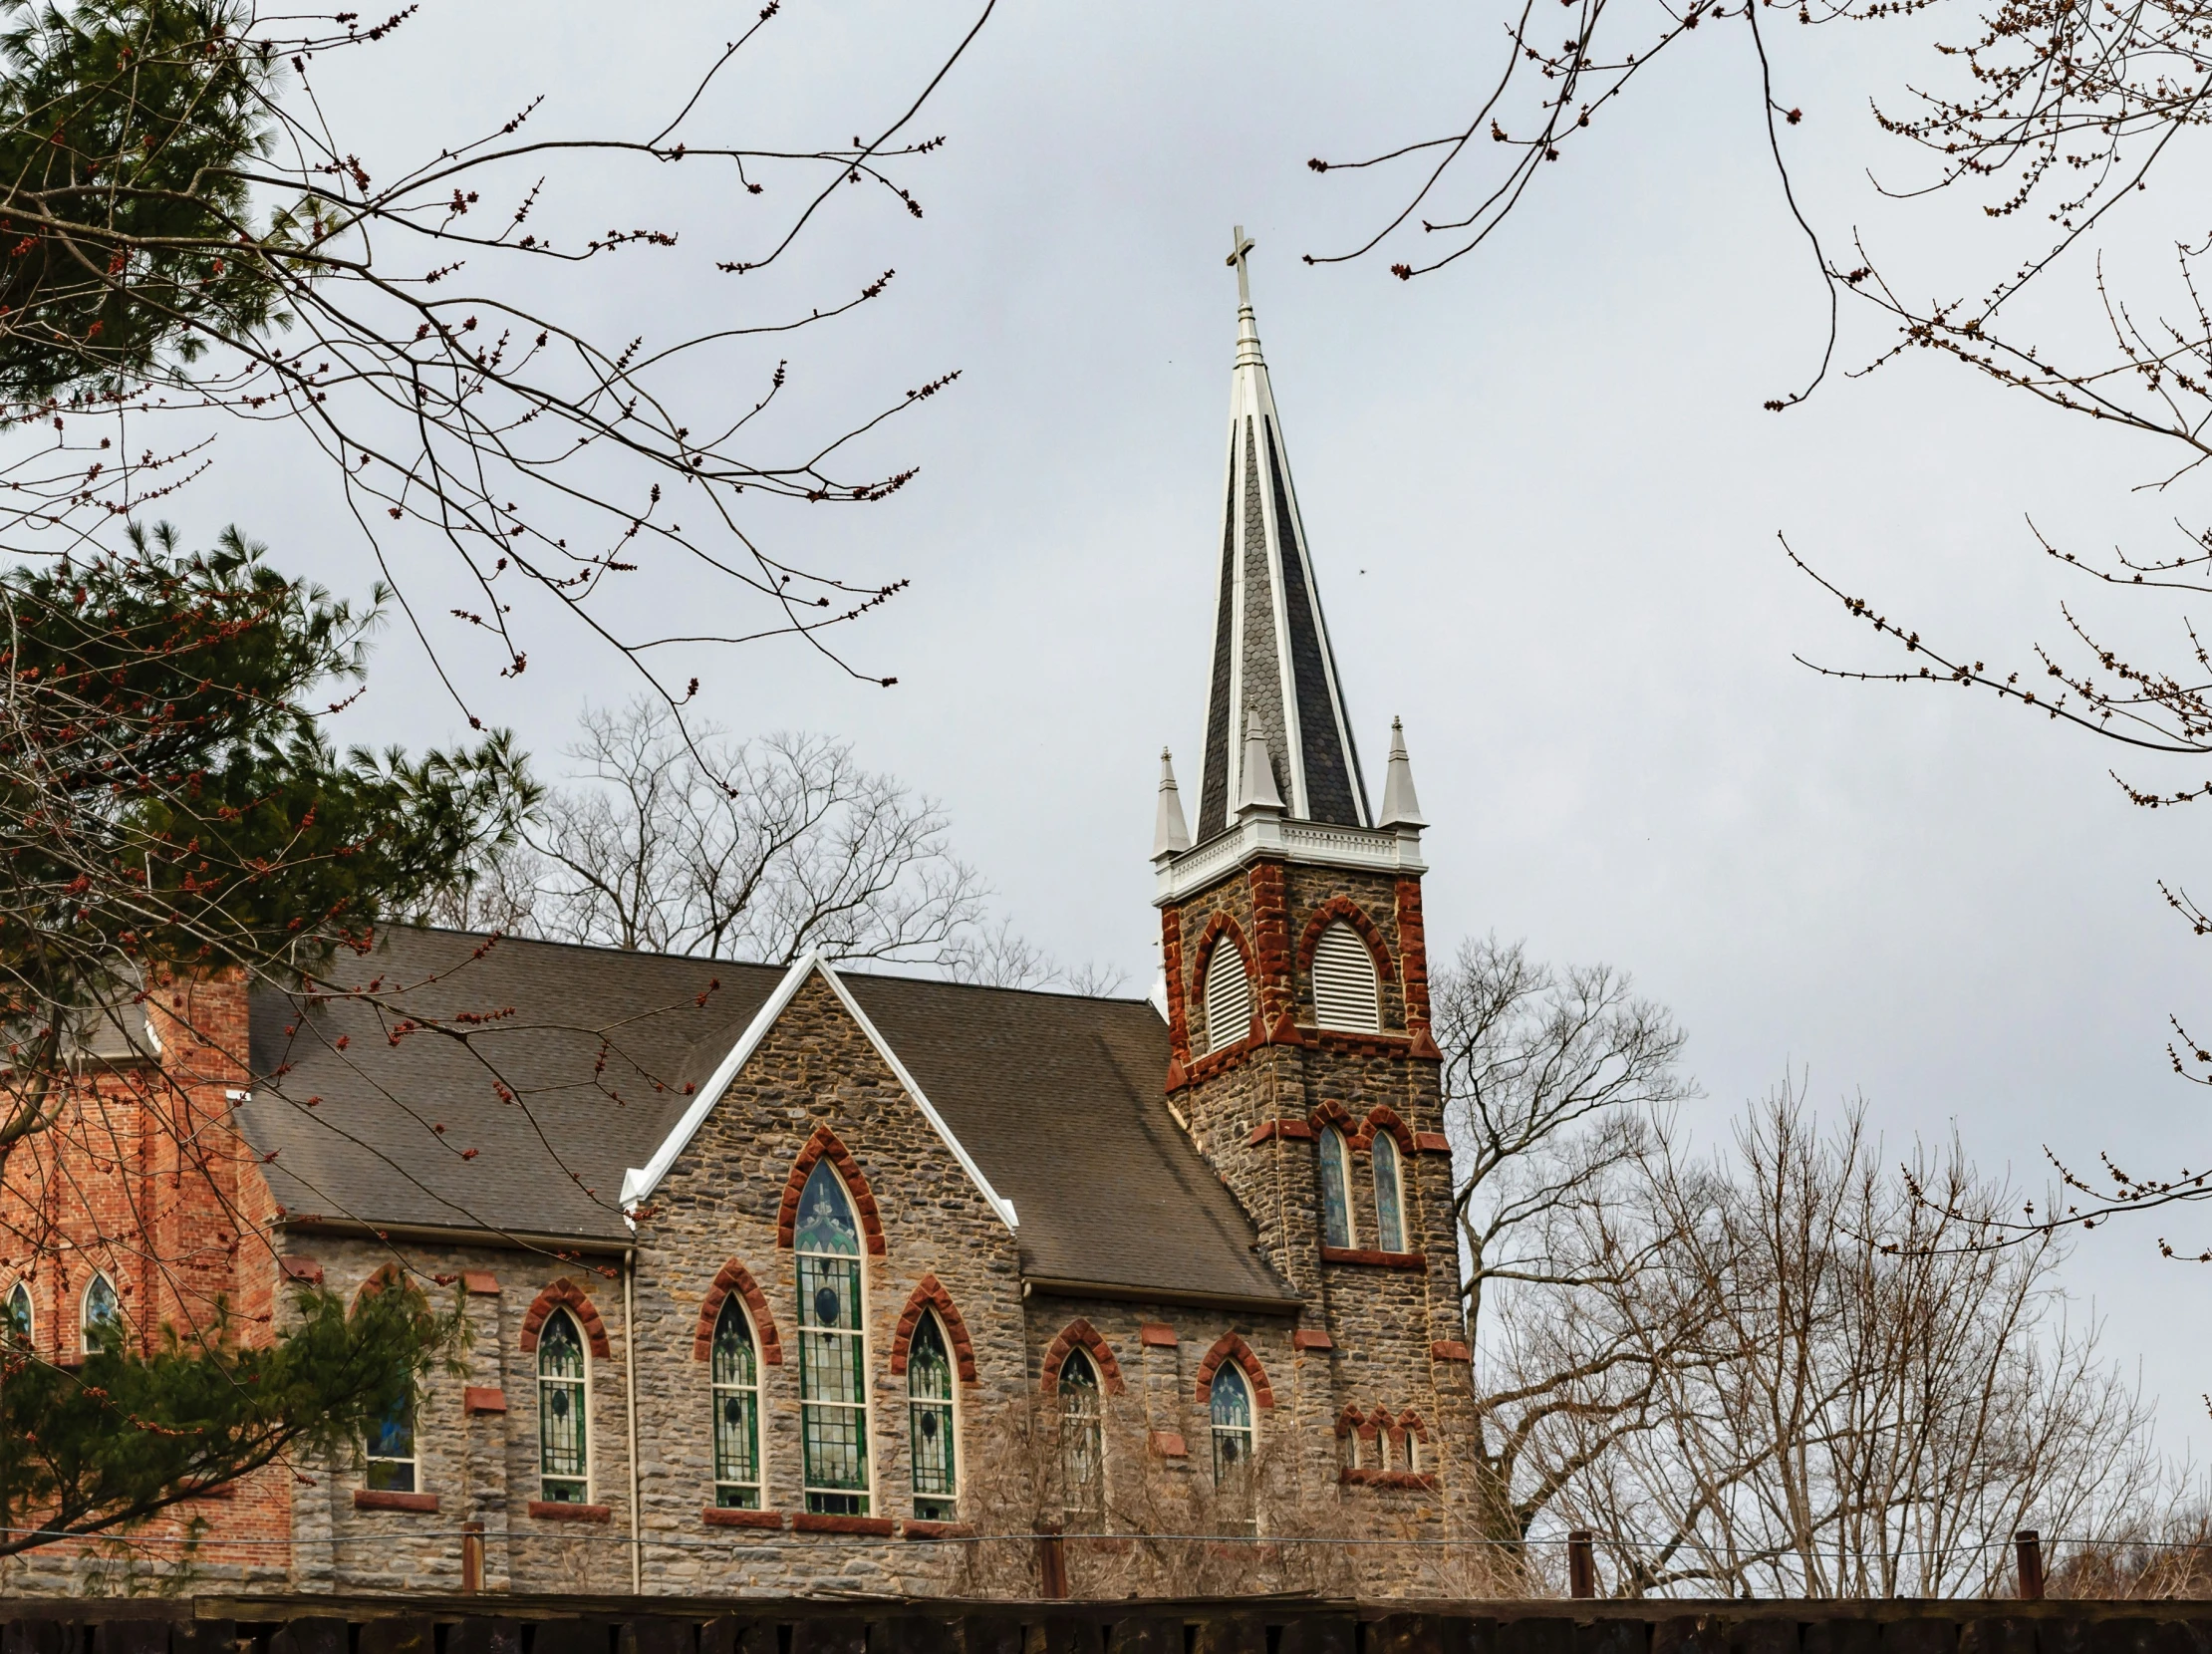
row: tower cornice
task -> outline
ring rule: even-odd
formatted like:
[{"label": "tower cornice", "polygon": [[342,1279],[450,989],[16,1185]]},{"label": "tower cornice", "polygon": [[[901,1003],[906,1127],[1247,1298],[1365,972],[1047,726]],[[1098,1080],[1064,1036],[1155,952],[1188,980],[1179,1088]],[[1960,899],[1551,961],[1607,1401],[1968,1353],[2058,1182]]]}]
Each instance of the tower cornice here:
[{"label": "tower cornice", "polygon": [[1159,861],[1154,906],[1167,908],[1219,883],[1227,876],[1257,861],[1272,860],[1295,864],[1349,868],[1416,878],[1426,872],[1418,827],[1370,828],[1298,820],[1273,813],[1254,812],[1201,845]]}]

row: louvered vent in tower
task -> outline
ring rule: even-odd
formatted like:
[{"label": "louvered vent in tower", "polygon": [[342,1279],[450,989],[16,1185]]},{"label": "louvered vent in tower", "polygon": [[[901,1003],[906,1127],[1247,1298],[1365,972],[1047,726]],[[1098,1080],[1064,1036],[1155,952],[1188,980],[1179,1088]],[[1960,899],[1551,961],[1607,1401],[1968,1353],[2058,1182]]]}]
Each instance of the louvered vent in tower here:
[{"label": "louvered vent in tower", "polygon": [[1380,1026],[1376,969],[1365,941],[1346,923],[1330,923],[1318,940],[1312,960],[1311,982],[1317,1022],[1322,1028],[1377,1032]]},{"label": "louvered vent in tower", "polygon": [[1251,1011],[1250,987],[1244,960],[1234,943],[1225,938],[1216,945],[1207,965],[1204,984],[1207,1044],[1209,1052],[1229,1046],[1248,1034]]}]

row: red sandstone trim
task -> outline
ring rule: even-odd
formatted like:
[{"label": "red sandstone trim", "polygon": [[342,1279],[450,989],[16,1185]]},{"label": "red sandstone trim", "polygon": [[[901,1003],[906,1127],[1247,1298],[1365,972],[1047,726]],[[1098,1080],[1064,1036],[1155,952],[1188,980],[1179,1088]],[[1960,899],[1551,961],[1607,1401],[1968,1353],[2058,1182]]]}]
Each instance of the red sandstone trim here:
[{"label": "red sandstone trim", "polygon": [[817,1128],[794,1162],[780,1206],[777,1223],[777,1247],[787,1249],[793,1247],[797,1207],[806,1182],[817,1161],[826,1155],[844,1182],[857,1213],[869,1255],[884,1256],[887,1249],[875,1197],[860,1166],[836,1134],[825,1125]]},{"label": "red sandstone trim", "polygon": [[793,1531],[850,1534],[883,1537],[892,1537],[896,1530],[894,1518],[885,1517],[810,1513],[801,1511],[792,1513],[791,1523]]},{"label": "red sandstone trim", "polygon": [[535,1352],[540,1331],[545,1321],[556,1308],[566,1307],[574,1313],[585,1333],[593,1354],[603,1360],[611,1357],[611,1348],[601,1316],[588,1295],[576,1282],[564,1276],[552,1282],[538,1294],[523,1317],[518,1348],[526,1354]]},{"label": "red sandstone trim", "polygon": [[464,1271],[461,1277],[465,1291],[471,1295],[500,1295],[501,1287],[497,1277],[489,1271]]},{"label": "red sandstone trim", "polygon": [[1414,1134],[1415,1149],[1420,1152],[1451,1153],[1450,1139],[1444,1133],[1423,1132]]},{"label": "red sandstone trim", "polygon": [[1362,1127],[1362,1147],[1370,1146],[1378,1130],[1387,1132],[1395,1139],[1403,1154],[1412,1155],[1417,1152],[1416,1138],[1404,1121],[1389,1104],[1379,1104],[1371,1108]]},{"label": "red sandstone trim", "polygon": [[973,1524],[968,1522],[909,1519],[902,1525],[903,1536],[913,1539],[967,1538],[974,1536],[976,1530]]},{"label": "red sandstone trim", "polygon": [[1375,1469],[1346,1467],[1339,1471],[1340,1482],[1349,1485],[1397,1489],[1435,1490],[1440,1485],[1436,1473],[1424,1472],[1384,1471]]},{"label": "red sandstone trim", "polygon": [[1062,1330],[1047,1349],[1041,1363],[1039,1393],[1045,1395],[1057,1394],[1060,1369],[1069,1351],[1078,1346],[1083,1348],[1097,1367],[1102,1387],[1109,1396],[1123,1394],[1125,1387],[1118,1363],[1109,1345],[1086,1318],[1078,1317]]},{"label": "red sandstone trim", "polygon": [[610,1506],[552,1502],[530,1501],[525,1509],[531,1518],[570,1522],[609,1523],[613,1514]]},{"label": "red sandstone trim", "polygon": [[1430,1012],[1421,886],[1418,879],[1407,878],[1397,881],[1395,895],[1397,928],[1403,966],[1402,977],[1409,1031],[1419,1024],[1425,1037]]},{"label": "red sandstone trim", "polygon": [[1180,1342],[1172,1326],[1162,1323],[1148,1323],[1141,1324],[1139,1331],[1140,1346],[1174,1348]]},{"label": "red sandstone trim", "polygon": [[1317,1137],[1322,1126],[1333,1126],[1346,1138],[1348,1147],[1364,1147],[1360,1124],[1336,1099],[1324,1099],[1311,1110],[1306,1119],[1309,1135]]},{"label": "red sandstone trim", "polygon": [[1184,1074],[1191,1055],[1187,1005],[1182,975],[1182,951],[1181,940],[1182,912],[1180,906],[1171,906],[1162,913],[1162,960],[1167,988],[1171,1057],[1165,1089],[1173,1093],[1185,1083]]},{"label": "red sandstone trim", "polygon": [[1231,1332],[1225,1334],[1210,1348],[1199,1367],[1195,1387],[1195,1400],[1202,1408],[1209,1404],[1212,1380],[1223,1363],[1234,1358],[1253,1387],[1255,1404],[1262,1409],[1272,1409],[1274,1402],[1270,1384],[1258,1359],[1240,1335]]},{"label": "red sandstone trim", "polygon": [[1322,1261],[1329,1263],[1364,1265],[1405,1270],[1418,1270],[1426,1267],[1426,1258],[1423,1252],[1391,1252],[1365,1248],[1343,1248],[1323,1244],[1320,1248]]},{"label": "red sandstone trim", "polygon": [[311,1285],[322,1285],[324,1278],[323,1265],[317,1258],[304,1256],[282,1256],[277,1259],[282,1274],[288,1279]]},{"label": "red sandstone trim", "polygon": [[1184,1458],[1189,1455],[1184,1435],[1176,1432],[1155,1430],[1148,1435],[1148,1446],[1155,1455],[1165,1458]]},{"label": "red sandstone trim", "polygon": [[435,1513],[439,1510],[439,1497],[434,1494],[363,1489],[355,1489],[353,1493],[353,1504],[356,1510],[393,1512]]},{"label": "red sandstone trim", "polygon": [[1333,1341],[1325,1329],[1295,1329],[1292,1334],[1292,1346],[1294,1350],[1329,1350],[1334,1348]]},{"label": "red sandstone trim", "polygon": [[1397,1423],[1400,1433],[1411,1433],[1415,1438],[1424,1443],[1430,1440],[1425,1424],[1416,1412],[1409,1410],[1399,1416]]},{"label": "red sandstone trim", "polygon": [[1381,981],[1393,981],[1398,977],[1388,945],[1379,928],[1359,904],[1340,894],[1325,900],[1313,913],[1302,931],[1297,951],[1297,964],[1300,973],[1309,973],[1319,938],[1331,923],[1342,921],[1350,925],[1366,944]]},{"label": "red sandstone trim", "polygon": [[1242,1066],[1251,1053],[1265,1044],[1253,1034],[1248,1035],[1227,1047],[1215,1050],[1192,1060],[1184,1076],[1184,1084],[1190,1084],[1208,1080]]},{"label": "red sandstone trim", "polygon": [[1246,1146],[1255,1146],[1277,1137],[1288,1140],[1312,1140],[1315,1136],[1314,1128],[1304,1121],[1289,1119],[1271,1119],[1260,1122],[1246,1138]]},{"label": "red sandstone trim", "polygon": [[969,1385],[978,1382],[971,1340],[955,1302],[933,1271],[926,1274],[914,1290],[896,1326],[890,1353],[889,1371],[896,1377],[907,1374],[910,1342],[924,1313],[934,1308],[951,1343],[961,1381]]},{"label": "red sandstone trim", "polygon": [[1407,1034],[1385,1031],[1364,1031],[1313,1028],[1304,1031],[1304,1041],[1324,1049],[1390,1058],[1405,1059],[1415,1055],[1413,1037]]},{"label": "red sandstone trim", "polygon": [[1433,1361],[1471,1362],[1471,1350],[1465,1342],[1452,1340],[1443,1340],[1432,1343],[1430,1352]]},{"label": "red sandstone trim", "polygon": [[1357,1433],[1364,1436],[1372,1437],[1372,1430],[1365,1428],[1365,1417],[1355,1408],[1347,1405],[1338,1415],[1333,1427],[1335,1436],[1340,1439],[1346,1439]]},{"label": "red sandstone trim", "polygon": [[692,1360],[708,1361],[715,1326],[729,1292],[736,1291],[748,1310],[761,1361],[768,1365],[781,1365],[781,1342],[765,1296],[746,1267],[733,1257],[722,1265],[702,1300],[695,1330]]},{"label": "red sandstone trim", "polygon": [[508,1411],[507,1401],[502,1388],[468,1386],[463,1389],[463,1405],[464,1415],[503,1414]]},{"label": "red sandstone trim", "polygon": [[700,1519],[705,1525],[759,1529],[771,1529],[780,1530],[784,1527],[785,1514],[779,1511],[768,1511],[733,1509],[711,1507],[700,1510]]}]

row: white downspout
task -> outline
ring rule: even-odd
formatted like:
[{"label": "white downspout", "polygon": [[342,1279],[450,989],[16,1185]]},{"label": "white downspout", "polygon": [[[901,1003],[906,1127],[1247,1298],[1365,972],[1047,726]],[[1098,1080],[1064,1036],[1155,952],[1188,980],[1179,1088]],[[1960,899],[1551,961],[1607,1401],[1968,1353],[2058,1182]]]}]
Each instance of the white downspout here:
[{"label": "white downspout", "polygon": [[640,1509],[640,1481],[637,1414],[638,1408],[634,1326],[634,1284],[636,1252],[634,1247],[625,1252],[624,1273],[624,1323],[630,1514],[632,1547],[631,1566],[633,1595],[642,1595],[642,1520]]}]

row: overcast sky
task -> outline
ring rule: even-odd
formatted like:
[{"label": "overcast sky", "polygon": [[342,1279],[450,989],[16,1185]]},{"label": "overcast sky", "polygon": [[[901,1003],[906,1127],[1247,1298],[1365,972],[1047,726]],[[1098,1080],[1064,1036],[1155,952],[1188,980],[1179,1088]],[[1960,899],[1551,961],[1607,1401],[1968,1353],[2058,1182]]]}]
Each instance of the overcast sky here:
[{"label": "overcast sky", "polygon": [[[841,295],[895,265],[893,290],[854,321],[790,339],[793,431],[960,369],[955,388],[873,437],[860,458],[921,474],[882,505],[766,511],[753,524],[782,554],[913,587],[840,644],[880,689],[782,644],[704,658],[704,708],[734,731],[825,730],[939,798],[1016,927],[1063,958],[1112,962],[1140,992],[1154,971],[1149,846],[1158,748],[1196,769],[1234,322],[1231,224],[1255,236],[1252,289],[1327,615],[1370,777],[1401,714],[1427,814],[1432,950],[1493,930],[1558,962],[1610,961],[1682,1017],[1705,1098],[1690,1120],[1710,1143],[1744,1104],[1795,1072],[1824,1106],[1861,1091],[1893,1148],[1956,1129],[1981,1161],[2041,1184],[2042,1146],[2143,1172],[2204,1162],[2203,1098],[2166,1071],[2167,1013],[2204,1013],[2204,950],[2163,907],[2156,884],[2199,874],[2202,813],[2130,809],[2105,772],[2125,756],[1965,692],[1836,684],[1793,661],[1895,665],[1783,559],[1778,533],[1855,592],[1975,656],[2024,664],[2069,595],[2123,617],[2035,558],[2026,519],[2070,543],[2163,548],[2193,497],[2134,493],[2166,456],[2027,407],[1926,359],[1828,386],[1781,418],[1760,404],[1802,383],[1820,353],[1826,304],[1764,151],[1742,28],[1710,30],[1554,168],[1507,232],[1447,273],[1402,286],[1375,264],[1308,268],[1396,206],[1393,177],[1311,173],[1305,158],[1388,146],[1458,119],[1497,70],[1499,6],[1072,3],[1002,7],[917,125],[952,141],[901,171],[927,210],[917,221],[875,190],[840,191],[791,271],[747,285],[710,265],[756,254],[798,193],[795,176],[752,198],[700,167],[640,202],[554,191],[549,216],[682,217],[685,242],[582,289],[607,334],[668,338]],[[328,97],[373,158],[433,148],[545,92],[547,127],[655,131],[679,73],[716,51],[733,13],[661,2],[640,29],[606,6],[544,5],[516,37],[476,33],[504,9],[432,5],[362,78],[336,65]],[[833,142],[882,126],[972,18],[959,6],[795,0],[693,128],[698,141]],[[1885,206],[1862,168],[1910,169],[1871,130],[1865,97],[1916,67],[1900,37],[1777,38],[1801,200],[1830,236],[1856,227],[1931,291],[1971,291],[1954,202]],[[2212,1241],[2211,1210],[2096,1235],[2069,1274],[2163,1401],[2168,1443],[2212,1440],[2203,1422],[2203,1270],[2156,1259],[2156,1233],[2194,1250]],[[219,468],[176,512],[196,537],[234,516],[291,564],[356,593],[369,576],[318,475],[228,438]],[[524,680],[466,668],[469,692],[555,771],[579,709],[634,692],[622,662],[538,616]],[[412,644],[395,632],[345,738],[429,744],[462,733]],[[629,613],[737,621],[726,586],[658,572]],[[1843,367],[1882,348],[1871,319],[1846,317]],[[2113,622],[2165,649],[2170,609]],[[2201,770],[2127,764],[2128,779],[2190,786]],[[701,398],[749,405],[758,382],[734,372]],[[402,562],[433,600],[435,567]]]}]

